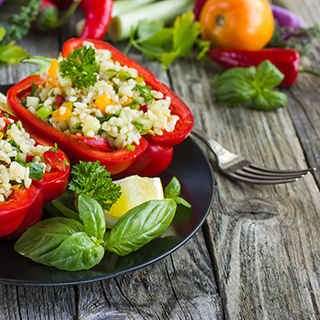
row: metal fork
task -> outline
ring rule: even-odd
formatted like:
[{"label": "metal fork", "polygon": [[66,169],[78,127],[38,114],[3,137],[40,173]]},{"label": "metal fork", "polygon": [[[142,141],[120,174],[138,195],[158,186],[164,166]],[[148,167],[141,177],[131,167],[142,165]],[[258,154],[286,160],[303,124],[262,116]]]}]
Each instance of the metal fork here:
[{"label": "metal fork", "polygon": [[315,168],[311,168],[300,170],[275,170],[261,167],[251,163],[250,161],[238,155],[232,153],[223,148],[220,144],[213,139],[209,137],[200,130],[193,128],[191,133],[202,141],[207,145],[217,158],[218,166],[224,174],[231,178],[239,180],[247,183],[260,184],[278,184],[295,182],[311,171],[315,171]]}]

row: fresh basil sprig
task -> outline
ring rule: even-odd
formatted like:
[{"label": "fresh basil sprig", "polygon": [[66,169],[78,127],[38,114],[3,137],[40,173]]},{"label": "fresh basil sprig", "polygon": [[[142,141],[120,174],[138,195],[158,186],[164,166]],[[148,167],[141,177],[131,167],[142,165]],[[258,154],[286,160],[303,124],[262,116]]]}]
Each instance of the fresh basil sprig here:
[{"label": "fresh basil sprig", "polygon": [[105,246],[105,249],[118,255],[123,256],[135,251],[152,240],[160,236],[167,228],[170,224],[175,214],[177,206],[176,202],[172,199],[164,199],[160,200],[151,200],[143,203],[131,209],[124,215],[120,218],[110,232],[106,235],[107,239]]},{"label": "fresh basil sprig", "polygon": [[248,102],[251,108],[268,111],[286,105],[288,100],[286,95],[284,93],[277,91],[271,91],[269,90],[276,87],[284,80],[284,74],[273,64],[269,60],[265,60],[256,67],[252,66],[247,68],[238,67],[227,70],[213,80],[212,85],[217,88],[215,94],[218,102],[225,105],[239,105]]},{"label": "fresh basil sprig", "polygon": [[17,241],[14,248],[18,253],[31,259],[36,262],[44,264],[48,266],[54,266],[62,270],[70,271],[87,270],[98,264],[104,256],[104,249],[102,245],[106,229],[103,211],[100,205],[93,199],[86,195],[80,195],[78,199],[79,211],[79,216],[82,223],[72,219],[61,217],[50,218],[42,221],[29,228]]},{"label": "fresh basil sprig", "polygon": [[180,197],[181,187],[177,178],[173,177],[165,189],[165,199],[147,201],[133,208],[124,214],[117,222],[111,231],[106,232],[106,224],[103,210],[100,204],[89,195],[80,194],[78,198],[78,207],[79,215],[71,209],[64,206],[65,199],[60,198],[51,204],[52,206],[68,217],[55,217],[44,220],[29,228],[17,241],[14,248],[20,254],[31,259],[36,262],[49,266],[53,266],[62,270],[71,271],[87,270],[98,264],[103,259],[105,249],[118,255],[123,256],[137,250],[152,240],[159,237],[168,227],[174,218],[177,208],[177,204],[181,204],[191,208],[189,203]]}]

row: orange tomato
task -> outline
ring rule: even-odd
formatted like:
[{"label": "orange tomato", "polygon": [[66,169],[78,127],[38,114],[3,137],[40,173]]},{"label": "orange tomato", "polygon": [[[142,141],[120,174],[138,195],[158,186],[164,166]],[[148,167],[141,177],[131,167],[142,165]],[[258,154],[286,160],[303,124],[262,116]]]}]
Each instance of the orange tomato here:
[{"label": "orange tomato", "polygon": [[202,37],[206,40],[210,41],[213,47],[227,49],[259,50],[266,46],[272,37],[274,29],[274,20],[271,8],[267,0],[208,0],[204,5],[200,13],[200,22],[202,29]]}]

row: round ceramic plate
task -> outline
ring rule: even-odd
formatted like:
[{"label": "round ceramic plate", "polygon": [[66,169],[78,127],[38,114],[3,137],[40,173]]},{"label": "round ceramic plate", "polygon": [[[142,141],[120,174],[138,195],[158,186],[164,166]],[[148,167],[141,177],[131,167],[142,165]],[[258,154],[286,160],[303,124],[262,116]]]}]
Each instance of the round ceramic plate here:
[{"label": "round ceramic plate", "polygon": [[[128,255],[123,257],[107,252],[100,264],[91,269],[86,271],[68,272],[38,264],[27,258],[21,256],[14,251],[15,240],[0,240],[0,255],[3,261],[0,265],[0,283],[23,285],[64,285],[95,281],[115,277],[136,270],[161,259],[183,245],[200,227],[204,221],[210,209],[212,201],[214,181],[210,165],[205,155],[195,141],[189,137],[182,143],[175,147],[173,159],[167,170],[160,175],[163,185],[166,186],[173,176],[177,177],[181,184],[181,194],[192,206],[191,210],[179,205],[175,217],[170,226],[161,237],[154,240],[138,250]],[[6,93],[7,86],[0,86],[0,91]]]}]

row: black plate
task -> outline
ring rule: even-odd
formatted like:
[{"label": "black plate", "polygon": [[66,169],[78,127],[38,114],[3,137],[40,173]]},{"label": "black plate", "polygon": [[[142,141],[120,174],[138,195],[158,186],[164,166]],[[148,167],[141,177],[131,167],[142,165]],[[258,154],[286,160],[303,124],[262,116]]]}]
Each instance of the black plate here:
[{"label": "black plate", "polygon": [[[176,176],[180,181],[182,188],[181,194],[188,202],[192,204],[192,210],[179,206],[175,217],[170,226],[161,237],[152,241],[148,244],[137,251],[123,257],[107,252],[100,264],[87,271],[70,272],[62,271],[53,267],[47,267],[34,262],[17,254],[13,248],[15,240],[0,240],[0,255],[3,261],[0,265],[0,283],[14,284],[19,285],[59,285],[74,284],[95,281],[115,277],[139,269],[160,259],[171,253],[182,245],[197,231],[204,221],[208,213],[211,206],[213,194],[213,185],[214,183],[211,168],[203,152],[193,139],[189,137],[182,143],[175,147],[174,154],[172,162],[166,171],[160,175],[163,184],[165,187],[172,177]],[[0,91],[6,92],[7,86],[0,86]]]}]

